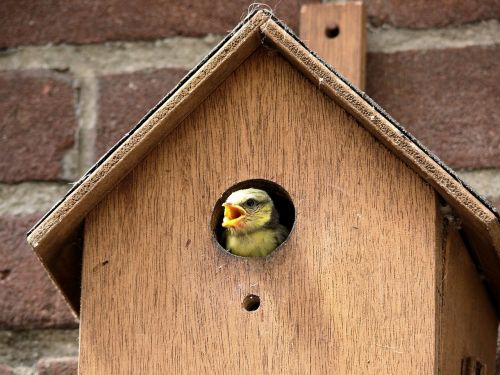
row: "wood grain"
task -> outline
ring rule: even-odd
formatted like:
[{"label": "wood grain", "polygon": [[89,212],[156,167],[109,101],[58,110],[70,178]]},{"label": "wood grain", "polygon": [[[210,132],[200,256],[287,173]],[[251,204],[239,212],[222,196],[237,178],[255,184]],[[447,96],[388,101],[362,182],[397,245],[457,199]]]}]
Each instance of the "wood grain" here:
[{"label": "wood grain", "polygon": [[[413,374],[434,373],[436,360],[436,257],[441,245],[437,227],[436,199],[433,189],[276,53],[262,47],[246,61],[98,205],[86,219],[81,319],[80,374],[360,374]],[[251,178],[275,180],[289,192],[297,209],[295,228],[286,244],[269,258],[240,259],[222,252],[211,237],[210,220],[215,202],[229,185]],[[261,307],[255,312],[246,312],[240,304],[248,294],[260,295]]]},{"label": "wood grain", "polygon": [[463,362],[467,357],[475,358],[487,367],[489,373],[495,373],[495,363],[498,320],[493,306],[482,282],[463,242],[455,226],[451,222],[448,227],[443,255],[444,263],[442,294],[441,337],[440,359],[441,375],[460,375]]},{"label": "wood grain", "polygon": [[[354,1],[330,4],[308,4],[302,6],[300,17],[300,37],[309,48],[314,51],[322,58],[356,86],[363,90],[365,85],[366,55],[366,13],[362,1]],[[338,30],[337,37],[331,34]]]}]

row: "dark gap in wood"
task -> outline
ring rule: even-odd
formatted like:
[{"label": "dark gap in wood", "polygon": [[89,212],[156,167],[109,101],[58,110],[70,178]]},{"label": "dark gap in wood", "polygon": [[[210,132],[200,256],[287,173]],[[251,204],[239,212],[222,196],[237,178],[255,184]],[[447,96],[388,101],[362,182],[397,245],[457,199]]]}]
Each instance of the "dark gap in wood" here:
[{"label": "dark gap in wood", "polygon": [[436,341],[436,352],[437,354],[435,360],[436,368],[440,368],[441,364],[441,358],[443,351],[443,319],[445,284],[447,253],[447,246],[449,239],[449,235],[450,223],[443,211],[443,207],[449,207],[447,203],[440,194],[436,193],[437,201],[436,207],[438,220],[437,223],[440,229],[441,233],[440,245],[438,243],[439,253],[437,254],[438,260],[441,264],[437,263],[436,272],[437,276],[436,295],[436,300],[437,304],[436,315],[437,334]]},{"label": "dark gap in wood", "polygon": [[462,366],[461,375],[487,375],[487,370],[486,365],[484,365],[481,361],[476,358],[471,357],[467,357],[462,359]]}]

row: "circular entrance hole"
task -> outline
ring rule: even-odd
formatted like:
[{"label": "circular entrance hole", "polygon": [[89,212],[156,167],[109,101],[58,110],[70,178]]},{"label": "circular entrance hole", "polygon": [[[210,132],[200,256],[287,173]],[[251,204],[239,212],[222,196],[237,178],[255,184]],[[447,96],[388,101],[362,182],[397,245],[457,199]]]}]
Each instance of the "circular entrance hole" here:
[{"label": "circular entrance hole", "polygon": [[272,200],[279,215],[279,222],[287,228],[289,232],[287,237],[271,254],[282,246],[288,239],[295,223],[295,208],[290,196],[286,190],[278,184],[269,180],[259,179],[252,179],[240,182],[228,188],[222,195],[216,203],[213,211],[210,225],[214,238],[224,251],[226,245],[223,240],[224,229],[222,225],[224,214],[224,208],[222,205],[233,192],[244,189],[254,188],[266,191]]},{"label": "circular entrance hole", "polygon": [[250,294],[243,299],[242,305],[245,310],[250,312],[255,311],[260,307],[260,297],[256,295]]}]

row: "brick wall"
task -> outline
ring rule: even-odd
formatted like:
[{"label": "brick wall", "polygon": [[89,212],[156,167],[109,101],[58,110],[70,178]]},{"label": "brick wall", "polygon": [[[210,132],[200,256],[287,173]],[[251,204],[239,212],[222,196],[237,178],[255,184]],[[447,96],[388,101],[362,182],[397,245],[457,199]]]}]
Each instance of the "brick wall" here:
[{"label": "brick wall", "polygon": [[[52,286],[25,241],[25,232],[97,158],[142,116],[246,14],[249,1],[171,1],[147,0],[140,2],[119,0],[83,1],[51,1],[5,0],[0,3],[0,181],[0,374],[76,374],[78,324]],[[367,92],[447,163],[458,169],[463,178],[500,207],[500,64],[500,4],[498,0],[460,0],[438,1],[366,0],[369,18],[367,79]],[[301,1],[282,0],[274,12],[297,31]]]}]

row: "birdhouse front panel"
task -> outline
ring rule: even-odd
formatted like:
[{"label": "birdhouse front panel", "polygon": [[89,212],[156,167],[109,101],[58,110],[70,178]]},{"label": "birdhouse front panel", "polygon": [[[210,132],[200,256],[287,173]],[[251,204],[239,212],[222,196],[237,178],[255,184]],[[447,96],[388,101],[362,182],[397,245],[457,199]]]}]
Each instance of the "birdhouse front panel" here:
[{"label": "birdhouse front panel", "polygon": [[[341,108],[272,49],[260,47],[162,141],[86,218],[83,257],[80,352],[80,373],[85,374],[159,373],[164,374],[329,374],[432,373],[437,370],[438,310],[436,293],[441,271],[442,223],[435,191]],[[217,241],[212,220],[221,198],[232,185],[252,179],[267,180],[280,185],[289,195],[295,208],[294,224],[288,239],[268,257],[239,258],[225,251]]]}]

